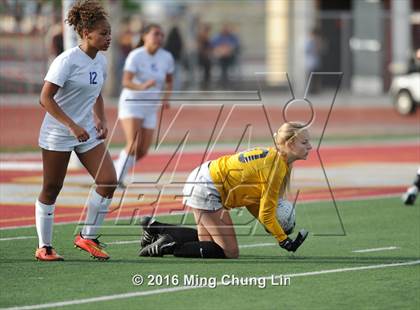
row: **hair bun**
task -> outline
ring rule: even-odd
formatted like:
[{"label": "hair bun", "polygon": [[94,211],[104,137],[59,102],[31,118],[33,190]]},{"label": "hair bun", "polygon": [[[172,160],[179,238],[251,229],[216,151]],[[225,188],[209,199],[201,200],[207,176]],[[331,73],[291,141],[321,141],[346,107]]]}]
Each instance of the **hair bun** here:
[{"label": "hair bun", "polygon": [[66,21],[69,25],[73,27],[78,34],[82,37],[84,29],[92,30],[97,22],[101,20],[106,20],[108,16],[101,4],[101,3],[95,0],[78,0],[72,7],[69,11]]}]

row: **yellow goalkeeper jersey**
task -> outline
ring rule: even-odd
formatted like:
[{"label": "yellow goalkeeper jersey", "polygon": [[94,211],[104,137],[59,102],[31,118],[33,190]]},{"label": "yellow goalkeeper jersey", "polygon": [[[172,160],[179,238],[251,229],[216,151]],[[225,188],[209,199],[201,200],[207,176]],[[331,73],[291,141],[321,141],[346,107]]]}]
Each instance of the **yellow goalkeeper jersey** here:
[{"label": "yellow goalkeeper jersey", "polygon": [[221,196],[224,207],[229,208],[246,207],[260,222],[278,241],[282,241],[287,237],[276,218],[276,210],[280,191],[289,168],[285,159],[279,154],[275,148],[257,148],[231,155],[224,156],[212,161],[210,165],[210,175],[215,185]]}]

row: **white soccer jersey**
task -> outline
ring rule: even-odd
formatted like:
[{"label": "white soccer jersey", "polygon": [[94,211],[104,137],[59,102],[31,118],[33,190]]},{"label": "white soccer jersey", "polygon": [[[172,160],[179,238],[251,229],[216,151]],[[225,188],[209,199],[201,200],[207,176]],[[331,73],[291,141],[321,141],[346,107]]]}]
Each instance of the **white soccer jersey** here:
[{"label": "white soccer jersey", "polygon": [[[139,47],[130,52],[125,62],[124,71],[132,72],[134,75],[133,82],[138,83],[144,83],[149,80],[155,80],[156,84],[148,89],[141,91],[136,91],[124,88],[120,97],[120,109],[124,108],[125,105],[131,105],[130,110],[135,106],[140,106],[144,104],[148,105],[153,104],[160,104],[159,100],[162,95],[158,93],[163,90],[165,84],[166,76],[173,73],[174,69],[174,60],[171,54],[160,47],[153,55],[148,53],[145,47]],[[125,101],[128,99],[133,99],[136,101]]]},{"label": "white soccer jersey", "polygon": [[[65,51],[56,58],[51,65],[44,80],[60,86],[54,98],[57,103],[60,107],[74,122],[88,131],[94,129],[93,108],[100,93],[106,77],[106,58],[99,51],[94,59],[91,58],[77,46]],[[51,138],[54,136],[58,138],[60,137],[71,135],[70,130],[48,113],[46,113],[41,129],[40,137],[47,135]]]}]

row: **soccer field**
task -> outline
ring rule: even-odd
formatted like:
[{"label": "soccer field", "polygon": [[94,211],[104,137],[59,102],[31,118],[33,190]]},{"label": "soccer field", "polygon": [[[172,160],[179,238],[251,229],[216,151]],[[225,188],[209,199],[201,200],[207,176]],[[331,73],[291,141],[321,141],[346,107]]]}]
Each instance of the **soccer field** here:
[{"label": "soccer field", "polygon": [[[55,225],[54,245],[65,258],[65,262],[43,263],[34,260],[35,228],[4,229],[0,231],[0,243],[2,250],[0,256],[1,269],[0,306],[4,308],[15,307],[25,309],[59,308],[86,309],[275,309],[283,308],[310,309],[420,309],[420,210],[418,201],[413,207],[404,207],[398,197],[363,200],[337,201],[338,209],[342,219],[344,231],[330,202],[302,202],[297,205],[297,229],[306,228],[311,234],[297,253],[291,254],[281,249],[272,238],[265,233],[260,225],[251,233],[248,212],[232,213],[240,245],[240,258],[236,260],[215,260],[183,259],[166,256],[162,258],[138,258],[140,228],[132,225],[122,226],[116,235],[112,220],[107,223],[107,227],[102,230],[102,241],[107,243],[111,259],[105,263],[93,260],[85,253],[74,249],[72,243],[76,224]],[[173,215],[158,217],[166,222],[179,223],[182,217],[187,224],[192,223],[192,216]],[[228,285],[232,277],[255,280],[243,285]],[[145,281],[140,285],[133,285],[132,277],[140,274]],[[201,286],[190,279],[207,280],[207,286]]]},{"label": "soccer field", "polygon": [[351,309],[420,310],[420,92],[420,11],[420,0],[253,0],[0,0],[0,310],[22,309],[179,310],[307,310],[344,310]]}]

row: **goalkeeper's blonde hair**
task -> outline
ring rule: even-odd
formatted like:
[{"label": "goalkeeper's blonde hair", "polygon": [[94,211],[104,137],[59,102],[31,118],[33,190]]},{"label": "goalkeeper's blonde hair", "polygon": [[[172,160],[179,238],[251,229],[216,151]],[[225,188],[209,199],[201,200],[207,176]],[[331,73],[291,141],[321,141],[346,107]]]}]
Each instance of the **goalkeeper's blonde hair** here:
[{"label": "goalkeeper's blonde hair", "polygon": [[299,133],[307,129],[307,127],[304,123],[298,122],[287,122],[282,124],[274,135],[274,139],[277,149],[281,156],[285,157],[288,167],[288,171],[285,177],[280,190],[280,197],[284,199],[286,195],[290,190],[290,186],[291,172],[294,165],[287,163],[287,153],[285,150],[285,144],[291,141],[299,135]]}]

